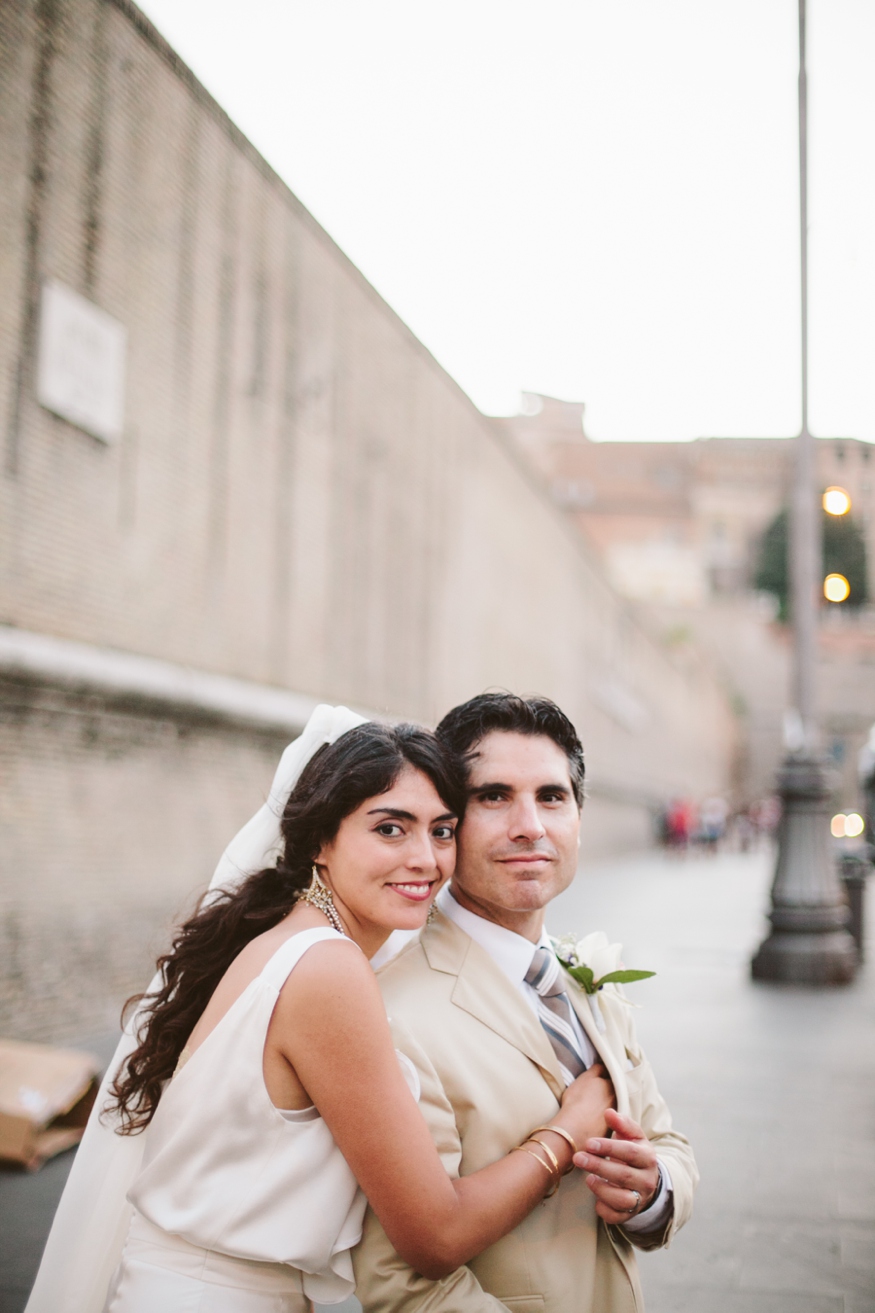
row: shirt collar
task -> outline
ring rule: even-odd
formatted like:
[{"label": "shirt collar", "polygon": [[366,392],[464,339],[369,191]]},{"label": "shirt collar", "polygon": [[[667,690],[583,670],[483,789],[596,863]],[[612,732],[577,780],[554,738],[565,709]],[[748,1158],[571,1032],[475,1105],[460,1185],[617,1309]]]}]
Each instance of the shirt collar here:
[{"label": "shirt collar", "polygon": [[552,947],[545,929],[537,945],[508,929],[475,914],[460,905],[446,885],[438,894],[436,901],[441,912],[486,951],[495,963],[518,989],[522,986],[537,947]]}]

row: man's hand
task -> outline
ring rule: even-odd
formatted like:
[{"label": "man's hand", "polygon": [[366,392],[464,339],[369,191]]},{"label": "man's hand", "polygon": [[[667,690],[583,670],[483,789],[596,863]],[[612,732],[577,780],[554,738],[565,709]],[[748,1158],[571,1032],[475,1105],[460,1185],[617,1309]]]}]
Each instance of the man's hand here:
[{"label": "man's hand", "polygon": [[596,1212],[608,1224],[621,1225],[649,1206],[658,1191],[660,1178],[656,1152],[637,1123],[609,1108],[604,1115],[614,1134],[611,1139],[592,1139],[586,1142],[585,1151],[574,1155],[573,1161],[578,1168],[589,1173],[586,1183],[596,1197]]}]

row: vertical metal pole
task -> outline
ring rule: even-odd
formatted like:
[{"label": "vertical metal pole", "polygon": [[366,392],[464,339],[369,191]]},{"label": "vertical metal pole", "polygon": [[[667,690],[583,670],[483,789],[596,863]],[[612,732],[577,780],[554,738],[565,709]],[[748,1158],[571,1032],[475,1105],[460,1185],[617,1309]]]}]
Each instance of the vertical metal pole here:
[{"label": "vertical metal pole", "polygon": [[821,568],[820,515],[817,493],[815,447],[808,423],[807,115],[805,0],[799,0],[799,113],[802,426],[796,442],[796,460],[791,510],[790,569],[794,640],[793,698],[803,728],[803,742],[786,758],[777,783],[783,806],[776,870],[772,890],[771,931],[754,956],[751,967],[754,978],[767,981],[807,984],[838,984],[852,980],[857,964],[856,948],[847,929],[848,913],[835,871],[829,833],[830,789],[824,762],[819,758],[815,693],[817,625]]},{"label": "vertical metal pole", "polygon": [[815,752],[818,745],[815,684],[817,625],[819,598],[821,547],[819,510],[816,494],[816,459],[815,442],[809,430],[808,409],[808,274],[806,10],[805,0],[799,0],[799,61],[798,94],[800,196],[801,384],[802,419],[801,430],[796,441],[795,465],[790,528],[790,561],[791,595],[794,635],[793,700],[802,724],[804,751]]}]

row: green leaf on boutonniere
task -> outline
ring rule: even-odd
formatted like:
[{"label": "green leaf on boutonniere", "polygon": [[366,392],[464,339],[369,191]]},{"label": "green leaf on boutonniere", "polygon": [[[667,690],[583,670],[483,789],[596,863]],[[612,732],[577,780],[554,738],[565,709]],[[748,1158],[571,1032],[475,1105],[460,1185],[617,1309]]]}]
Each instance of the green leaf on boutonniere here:
[{"label": "green leaf on boutonniere", "polygon": [[652,977],[657,973],[652,971],[632,970],[619,970],[607,974],[601,978],[596,983],[596,987],[599,988],[605,984],[610,983],[619,983],[624,984]]},{"label": "green leaf on boutonniere", "polygon": [[584,989],[589,994],[595,993],[597,987],[594,981],[593,971],[588,966],[573,966],[563,962],[565,968],[569,975],[579,983]]}]

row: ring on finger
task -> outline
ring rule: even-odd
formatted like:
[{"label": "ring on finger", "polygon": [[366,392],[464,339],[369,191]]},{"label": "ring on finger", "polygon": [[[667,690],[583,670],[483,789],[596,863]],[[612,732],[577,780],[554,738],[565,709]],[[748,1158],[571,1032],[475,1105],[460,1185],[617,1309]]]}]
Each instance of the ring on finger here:
[{"label": "ring on finger", "polygon": [[635,1197],[635,1202],[627,1211],[631,1215],[637,1212],[641,1202],[641,1194],[636,1190],[632,1190],[631,1192]]}]

